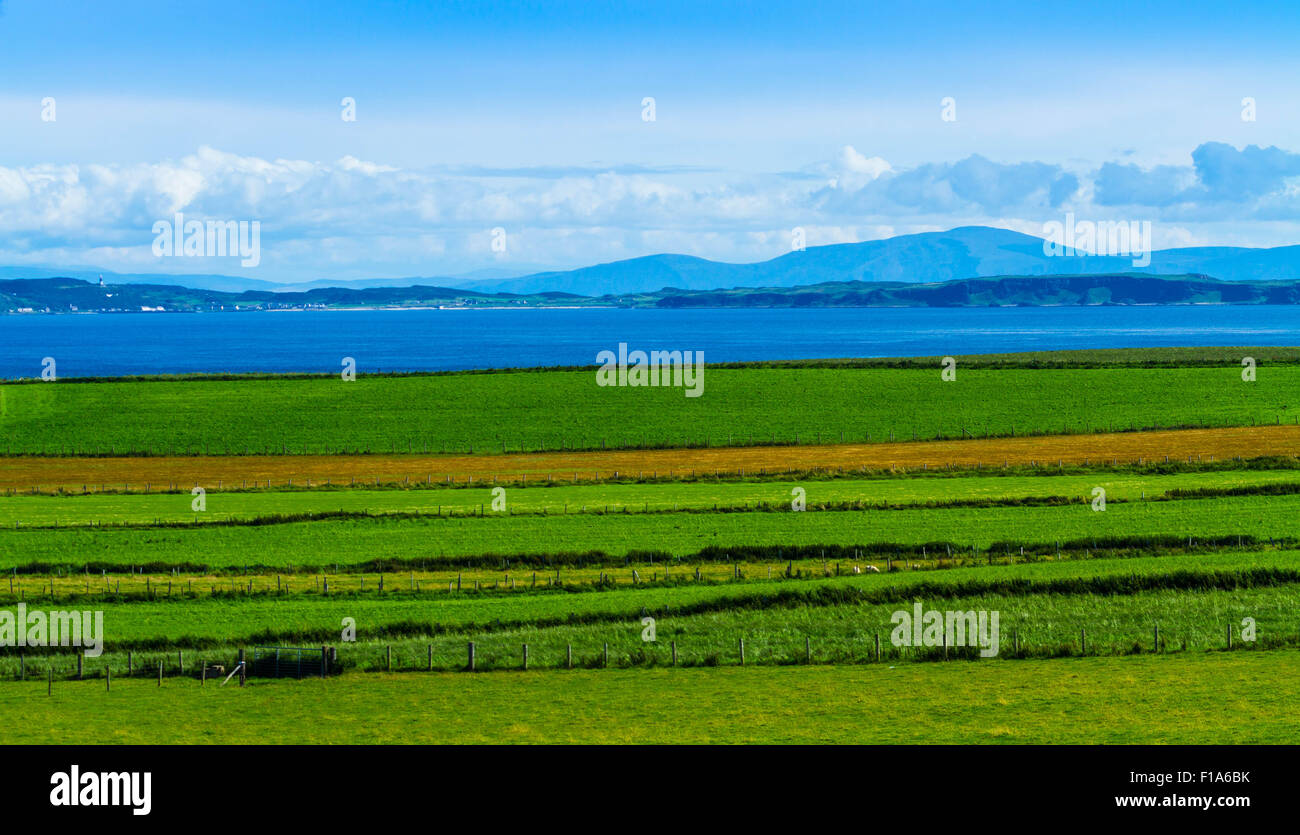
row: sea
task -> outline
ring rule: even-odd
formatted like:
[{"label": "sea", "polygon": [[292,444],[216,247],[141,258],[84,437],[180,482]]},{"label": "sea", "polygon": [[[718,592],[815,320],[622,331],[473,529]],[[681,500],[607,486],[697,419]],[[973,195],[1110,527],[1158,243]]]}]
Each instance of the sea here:
[{"label": "sea", "polygon": [[592,365],[601,350],[680,350],[703,351],[705,362],[888,356],[924,356],[1054,350],[1165,346],[1300,346],[1300,306],[1121,306],[1120,307],[733,309],[403,309],[214,313],[27,314],[0,316],[0,379],[39,377],[51,357],[57,377],[195,373],[304,372],[340,373],[345,358],[353,359],[357,373]]}]

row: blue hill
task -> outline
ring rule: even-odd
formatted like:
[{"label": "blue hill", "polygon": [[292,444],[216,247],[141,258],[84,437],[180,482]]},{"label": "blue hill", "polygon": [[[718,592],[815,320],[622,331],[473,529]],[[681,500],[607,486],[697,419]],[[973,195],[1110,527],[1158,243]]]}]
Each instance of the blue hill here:
[{"label": "blue hill", "polygon": [[675,254],[648,256],[565,271],[544,272],[508,280],[458,284],[475,290],[526,293],[561,291],[584,295],[646,293],[666,287],[695,290],[737,287],[790,287],[827,282],[850,281],[930,283],[966,278],[1017,275],[1144,273],[1167,275],[1204,274],[1228,281],[1300,279],[1300,245],[1273,248],[1207,247],[1170,249],[1153,252],[1148,267],[1134,267],[1132,258],[1117,256],[1047,256],[1040,238],[1008,230],[988,227],[962,227],[942,232],[921,233],[868,242],[811,247],[754,264],[734,264]]}]

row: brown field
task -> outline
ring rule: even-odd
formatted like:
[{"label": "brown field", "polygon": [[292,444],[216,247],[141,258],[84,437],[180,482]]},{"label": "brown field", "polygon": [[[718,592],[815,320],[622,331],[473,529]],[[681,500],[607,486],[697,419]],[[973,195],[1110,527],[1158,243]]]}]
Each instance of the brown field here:
[{"label": "brown field", "polygon": [[779,472],[936,467],[999,467],[1005,464],[1128,462],[1170,459],[1287,456],[1300,455],[1300,426],[1263,426],[1231,428],[895,443],[611,451],[493,455],[294,455],[175,457],[0,457],[0,489],[119,489],[142,490],[201,484],[210,489],[252,486],[252,482],[275,485],[336,484],[414,481],[516,480],[555,478],[586,480],[622,476],[688,476],[693,474]]}]

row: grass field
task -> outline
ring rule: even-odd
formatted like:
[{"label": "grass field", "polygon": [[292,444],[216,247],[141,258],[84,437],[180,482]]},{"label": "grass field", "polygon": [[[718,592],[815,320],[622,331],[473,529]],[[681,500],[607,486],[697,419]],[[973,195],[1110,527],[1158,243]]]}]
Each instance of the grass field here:
[{"label": "grass field", "polygon": [[1054,543],[1132,543],[1162,537],[1286,539],[1296,536],[1300,495],[1111,503],[1100,513],[1084,502],[1060,506],[1007,506],[866,510],[639,513],[397,517],[333,519],[252,525],[180,525],[162,528],[6,528],[0,531],[0,571],[35,563],[75,570],[131,566],[283,569],[390,563],[394,569],[425,567],[437,563],[472,565],[482,555],[490,565],[510,558],[518,567],[574,564],[564,556],[598,552],[614,559],[646,552],[686,559],[707,549],[803,548],[938,547],[983,551],[1000,544],[1048,548]]},{"label": "grass field", "polygon": [[[355,619],[357,639],[339,652],[341,667],[372,670],[393,669],[461,669],[465,664],[466,640],[477,641],[479,669],[518,668],[522,644],[530,645],[533,668],[563,667],[570,646],[577,666],[665,666],[677,649],[683,666],[738,663],[738,640],[747,643],[748,664],[792,664],[808,660],[863,663],[874,662],[874,638],[881,635],[886,662],[936,660],[936,651],[897,649],[888,644],[892,614],[920,600],[933,607],[1001,612],[1002,658],[1146,652],[1156,649],[1154,628],[1160,627],[1160,652],[1246,650],[1300,645],[1299,555],[1294,551],[1224,551],[951,567],[826,577],[806,563],[803,578],[788,578],[748,564],[739,579],[716,569],[697,581],[691,572],[679,572],[680,582],[654,582],[630,583],[627,569],[618,570],[623,583],[599,583],[594,573],[564,572],[563,584],[522,582],[479,591],[450,591],[437,585],[415,589],[393,575],[382,590],[373,574],[364,587],[354,577],[334,575],[329,593],[307,578],[243,577],[191,594],[183,578],[153,580],[151,595],[139,576],[124,590],[83,592],[79,582],[58,581],[54,599],[25,594],[29,608],[92,608],[102,612],[109,632],[102,655],[84,662],[85,675],[97,676],[110,666],[120,678],[130,665],[147,675],[161,661],[168,676],[178,674],[186,656],[192,674],[199,659],[231,665],[239,647],[266,644],[317,646],[336,643],[343,617]],[[70,650],[25,650],[27,669],[73,678],[79,669]],[[1248,617],[1256,621],[1257,639],[1228,645],[1226,631]],[[0,658],[0,678],[20,678],[23,660],[13,653]],[[644,640],[642,617],[655,617],[659,634],[654,642]]]},{"label": "grass field", "polygon": [[[105,653],[81,662],[69,647],[0,647],[0,707],[32,718],[6,730],[3,741],[298,742],[546,741],[1295,742],[1300,650],[1300,363],[1283,351],[1247,385],[1231,355],[1168,350],[963,360],[952,384],[918,361],[788,363],[709,369],[703,398],[663,389],[601,389],[579,370],[381,377],[161,379],[0,385],[0,491],[0,609],[102,611]],[[266,645],[335,648],[335,674],[322,680],[198,684],[203,661],[231,669],[240,650]],[[896,645],[895,612],[927,610],[999,614],[998,657],[979,659],[975,648]],[[193,485],[205,487],[205,510],[193,510]],[[477,673],[464,672],[472,641]]]},{"label": "grass field", "polygon": [[[687,398],[680,388],[597,387],[593,370],[338,379],[281,379],[76,382],[0,386],[0,426],[7,454],[145,453],[154,455],[207,454],[461,452],[494,453],[616,447],[730,446],[735,444],[951,438],[1089,432],[1137,428],[1294,423],[1300,411],[1300,366],[1278,366],[1262,370],[1255,383],[1242,382],[1240,367],[961,370],[954,382],[942,382],[939,370],[860,368],[722,368],[706,372],[707,397]],[[773,404],[798,404],[797,408],[772,408]]]},{"label": "grass field", "polygon": [[50,697],[40,682],[0,684],[0,712],[25,718],[6,725],[6,742],[222,744],[291,743],[840,743],[956,743],[1123,744],[1146,743],[1238,744],[1291,743],[1300,735],[1300,702],[1294,682],[1300,674],[1300,651],[910,665],[607,670],[522,673],[347,675],[331,680],[252,682],[245,688],[169,680],[162,688],[147,680],[114,682],[111,693],[99,682],[57,683]]}]

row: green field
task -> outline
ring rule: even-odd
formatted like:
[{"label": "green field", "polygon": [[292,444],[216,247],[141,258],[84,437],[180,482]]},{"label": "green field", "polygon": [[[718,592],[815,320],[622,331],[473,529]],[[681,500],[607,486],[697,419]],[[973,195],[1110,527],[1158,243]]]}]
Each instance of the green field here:
[{"label": "green field", "polygon": [[109,693],[101,682],[57,683],[49,697],[44,682],[0,684],[0,712],[24,719],[6,726],[5,742],[224,744],[273,743],[841,743],[984,743],[1097,744],[1173,743],[1232,744],[1293,743],[1300,734],[1299,651],[911,665],[606,670],[522,673],[347,675],[331,680],[252,682],[245,688],[169,680],[162,688],[149,681],[115,681]]},{"label": "green field", "polygon": [[[177,650],[188,653],[191,672],[198,658],[230,665],[238,648],[267,643],[301,646],[337,645],[342,668],[383,669],[391,646],[394,669],[458,669],[465,664],[466,640],[478,642],[480,668],[518,667],[523,643],[531,647],[533,667],[559,667],[573,645],[577,666],[593,665],[608,644],[610,666],[661,666],[671,662],[671,642],[677,642],[682,666],[737,663],[738,640],[746,641],[749,664],[787,664],[805,661],[805,637],[816,659],[841,663],[871,663],[875,635],[883,638],[885,660],[925,660],[927,656],[889,647],[892,613],[921,601],[929,608],[1000,611],[1003,658],[1080,654],[1085,628],[1088,655],[1152,651],[1154,626],[1160,625],[1163,651],[1227,650],[1226,629],[1240,630],[1242,618],[1254,618],[1258,632],[1255,642],[1238,639],[1234,650],[1300,645],[1300,553],[1293,551],[1226,551],[1127,558],[967,567],[808,579],[767,578],[758,571],[738,580],[608,586],[577,583],[495,592],[412,591],[397,581],[381,592],[372,575],[368,591],[324,594],[305,583],[282,595],[261,576],[255,592],[193,598],[184,593],[146,598],[139,578],[128,595],[66,594],[48,603],[33,595],[28,608],[92,608],[103,612],[107,636],[104,655],[85,661],[86,675],[100,675],[107,665],[123,675],[131,649],[136,670],[148,674],[161,660],[170,676],[178,671]],[[75,656],[68,651],[29,650],[25,653],[31,670],[53,669],[60,678],[75,674]],[[0,678],[18,678],[21,660],[13,652],[0,658]],[[339,643],[343,617],[355,619],[356,642]],[[644,641],[642,617],[655,617],[659,634],[654,642]]]},{"label": "green field", "polygon": [[573,562],[559,557],[595,552],[617,558],[644,551],[684,558],[712,548],[920,546],[947,543],[958,549],[986,549],[1001,543],[1049,548],[1053,543],[1123,540],[1138,544],[1145,538],[1253,537],[1262,541],[1295,537],[1300,516],[1300,494],[1112,503],[1099,513],[1086,503],[1057,506],[1011,506],[865,510],[636,513],[365,518],[254,525],[182,525],[158,528],[6,528],[0,531],[0,571],[37,563],[78,570],[84,567],[175,566],[283,569],[373,564],[383,561],[414,568],[438,564],[477,564],[466,558],[500,555],[486,560],[489,564],[511,556],[521,566]]},{"label": "green field", "polygon": [[229,379],[0,385],[0,428],[6,453],[181,453],[484,452],[650,446],[717,445],[799,441],[803,443],[948,437],[1100,431],[1135,427],[1293,423],[1300,412],[1300,366],[1262,368],[1255,383],[1243,383],[1240,366],[1179,368],[959,369],[956,382],[941,382],[939,369],[825,368],[723,368],[706,371],[705,396],[687,399],[680,388],[598,387],[593,371],[529,372],[337,379]]},{"label": "green field", "polygon": [[[1180,367],[1176,350],[972,360],[951,384],[915,361],[789,363],[709,369],[702,399],[671,389],[599,389],[588,370],[376,377],[163,379],[0,385],[0,423],[19,494],[0,497],[0,609],[102,611],[105,653],[81,661],[68,647],[0,647],[0,707],[27,718],[7,729],[5,741],[286,742],[809,742],[1294,742],[1300,734],[1293,712],[1300,690],[1300,470],[1285,429],[1269,435],[1270,450],[1250,455],[1255,430],[1238,430],[1233,451],[1193,461],[1183,433],[1141,434],[1147,428],[1294,423],[1300,414],[1300,364],[1261,365],[1257,383],[1246,384],[1227,354]],[[137,453],[508,452],[569,449],[562,470],[596,472],[585,449],[800,442],[787,455],[796,473],[807,444],[1102,431],[1137,431],[1146,463],[1116,465],[1098,457],[1044,468],[1034,447],[1012,468],[892,470],[775,475],[648,479],[465,486],[395,482],[385,488],[293,483],[296,488],[208,489],[199,513],[188,490],[31,495],[55,455],[110,453],[121,482],[172,484],[166,467],[141,480]],[[335,649],[338,664],[326,680],[198,684],[203,662],[231,669],[240,651],[266,645]],[[975,648],[895,645],[894,613],[924,610],[998,613],[998,657],[980,659]],[[686,453],[668,450],[651,466],[675,466]],[[1104,511],[1091,504],[1098,486],[1107,493]],[[472,641],[477,673],[465,672]],[[808,509],[791,509],[798,488]]]}]

